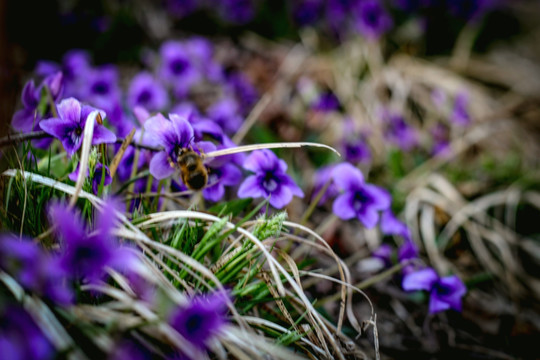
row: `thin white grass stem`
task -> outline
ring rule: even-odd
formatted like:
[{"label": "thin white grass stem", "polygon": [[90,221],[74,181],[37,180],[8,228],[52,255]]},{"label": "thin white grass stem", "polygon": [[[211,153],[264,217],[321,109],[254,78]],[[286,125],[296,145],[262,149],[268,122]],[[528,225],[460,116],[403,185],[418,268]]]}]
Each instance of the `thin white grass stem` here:
[{"label": "thin white grass stem", "polygon": [[79,170],[77,178],[75,187],[75,191],[69,203],[70,208],[74,206],[82,189],[85,180],[87,176],[86,172],[88,168],[88,165],[90,150],[92,143],[95,122],[96,118],[99,114],[99,110],[94,110],[89,114],[85,125],[82,145],[81,150],[81,155],[79,165]]},{"label": "thin white grass stem", "polygon": [[262,149],[281,148],[288,148],[311,147],[316,147],[328,149],[340,156],[342,155],[335,149],[327,145],[319,143],[307,142],[282,142],[280,143],[272,143],[258,144],[248,145],[214,151],[204,154],[205,158],[215,157],[250,151]]}]

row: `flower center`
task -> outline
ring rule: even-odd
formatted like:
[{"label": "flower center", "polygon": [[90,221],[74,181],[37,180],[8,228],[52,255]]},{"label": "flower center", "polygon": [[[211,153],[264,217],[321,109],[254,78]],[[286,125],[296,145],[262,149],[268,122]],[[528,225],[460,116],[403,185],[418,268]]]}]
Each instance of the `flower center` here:
[{"label": "flower center", "polygon": [[100,95],[104,95],[108,93],[109,91],[109,87],[107,83],[102,81],[99,81],[95,83],[92,88],[93,93]]},{"label": "flower center", "polygon": [[446,296],[444,295],[449,295],[452,293],[452,289],[448,286],[442,283],[438,282],[434,285],[434,291],[439,295]]},{"label": "flower center", "polygon": [[137,103],[140,104],[146,105],[150,100],[152,97],[152,96],[151,92],[147,89],[146,89],[142,91],[137,98]]},{"label": "flower center", "polygon": [[188,65],[187,61],[186,61],[183,59],[176,59],[171,63],[170,68],[173,74],[178,75],[182,74],[184,72]]},{"label": "flower center", "polygon": [[374,8],[370,8],[372,9],[369,9],[364,13],[364,17],[367,24],[371,26],[374,26],[378,24],[379,18],[379,13],[378,9]]},{"label": "flower center", "polygon": [[264,179],[262,183],[263,187],[270,193],[276,190],[278,186],[279,185],[277,180],[276,180],[271,172],[267,172]]},{"label": "flower center", "polygon": [[188,333],[195,333],[200,328],[202,324],[204,319],[203,318],[200,314],[193,314],[187,319],[186,326]]},{"label": "flower center", "polygon": [[363,192],[359,191],[355,193],[353,204],[353,207],[356,212],[359,212],[364,206],[369,199]]}]

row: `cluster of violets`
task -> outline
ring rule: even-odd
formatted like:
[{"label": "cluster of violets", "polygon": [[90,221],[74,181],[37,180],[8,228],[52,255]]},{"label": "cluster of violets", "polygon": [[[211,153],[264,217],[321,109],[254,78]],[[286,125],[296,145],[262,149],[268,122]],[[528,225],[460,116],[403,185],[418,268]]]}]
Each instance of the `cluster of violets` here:
[{"label": "cluster of violets", "polygon": [[[85,283],[98,283],[106,278],[107,269],[111,268],[124,274],[140,299],[148,301],[153,298],[149,292],[155,292],[150,284],[144,282],[137,272],[139,261],[134,249],[120,243],[112,234],[115,224],[115,216],[111,216],[119,205],[113,201],[107,201],[95,219],[93,230],[86,226],[79,213],[68,206],[58,203],[52,204],[49,208],[51,223],[54,223],[54,231],[59,243],[59,250],[54,252],[46,250],[30,239],[17,237],[11,234],[2,234],[0,240],[0,270],[10,275],[29,293],[37,295],[55,306],[69,307],[75,303],[77,295],[76,284]],[[166,320],[173,328],[197,349],[204,350],[210,338],[219,333],[226,323],[226,302],[229,295],[218,292],[208,296],[196,296],[183,305],[174,308]],[[16,304],[10,312],[6,307],[2,311],[2,321],[0,325],[0,349],[5,357],[11,359],[50,359],[54,357],[55,350],[27,312]],[[116,356],[115,359],[131,359],[126,353],[126,357]]]},{"label": "cluster of violets", "polygon": [[419,251],[412,239],[410,229],[394,215],[391,209],[391,196],[387,191],[380,187],[365,182],[363,174],[360,170],[349,163],[343,163],[338,165],[325,167],[319,170],[315,185],[315,193],[322,191],[321,201],[325,201],[331,197],[335,197],[332,208],[334,213],[343,220],[357,219],[367,228],[373,228],[378,225],[382,235],[401,237],[402,243],[395,254],[394,250],[390,244],[383,244],[372,253],[373,257],[379,259],[385,267],[389,267],[397,260],[402,266],[402,288],[406,291],[424,290],[430,293],[429,312],[434,313],[450,309],[461,311],[461,300],[466,292],[466,287],[458,276],[439,277],[434,269],[427,267],[419,267]]},{"label": "cluster of violets", "polygon": [[401,278],[403,291],[425,291],[429,293],[429,313],[435,313],[451,309],[458,311],[462,311],[462,298],[466,293],[466,287],[460,278],[455,275],[440,277],[433,268],[418,265],[419,250],[411,237],[410,231],[406,225],[395,217],[395,216],[389,209],[382,214],[380,228],[382,233],[387,236],[396,236],[403,241],[396,253],[390,244],[383,244],[373,252],[373,256],[381,261],[387,267],[391,266],[395,261],[402,265]]},{"label": "cluster of violets", "polygon": [[438,12],[444,14],[450,14],[456,18],[474,21],[482,18],[484,14],[499,5],[504,0],[392,0],[388,1],[378,0],[297,0],[292,3],[292,16],[296,23],[302,26],[319,26],[340,37],[350,34],[359,35],[370,41],[377,40],[394,27],[394,22],[391,11],[404,12],[420,20],[431,13]]},{"label": "cluster of violets", "polygon": [[[449,14],[457,18],[474,21],[480,19],[486,13],[501,4],[504,0],[363,0],[295,0],[285,4],[289,16],[298,26],[317,26],[339,36],[351,34],[358,34],[369,40],[376,40],[392,29],[394,22],[391,12],[395,11],[409,14],[417,19],[435,12]],[[260,9],[264,8],[263,0],[229,0],[221,1],[207,0],[203,1],[167,0],[166,4],[171,14],[179,18],[183,18],[199,11],[209,12],[216,15],[225,22],[240,25],[248,23],[254,19]]]}]

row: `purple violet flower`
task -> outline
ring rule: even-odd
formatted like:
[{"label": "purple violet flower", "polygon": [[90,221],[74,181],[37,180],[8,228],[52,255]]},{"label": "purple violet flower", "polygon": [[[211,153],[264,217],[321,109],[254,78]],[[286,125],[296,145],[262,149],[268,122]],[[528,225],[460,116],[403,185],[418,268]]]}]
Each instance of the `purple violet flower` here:
[{"label": "purple violet flower", "polygon": [[416,259],[419,255],[419,251],[417,245],[409,238],[405,238],[404,241],[398,250],[398,260],[401,262],[412,259]]},{"label": "purple violet flower", "polygon": [[321,0],[304,0],[294,6],[296,7],[293,10],[293,17],[296,23],[302,26],[310,25],[316,23],[320,19],[322,12],[323,8],[323,4]]},{"label": "purple violet flower", "polygon": [[440,278],[433,268],[425,268],[405,275],[402,282],[402,286],[405,291],[424,290],[430,292],[429,312],[433,314],[442,311],[449,309],[453,309],[457,311],[462,311],[462,298],[465,294],[467,290],[460,278],[454,275]]},{"label": "purple violet flower", "polygon": [[229,74],[226,80],[228,90],[235,94],[235,96],[238,101],[240,105],[240,113],[245,114],[250,110],[253,105],[258,99],[258,93],[254,86],[244,74],[240,72],[236,72]]},{"label": "purple violet flower", "polygon": [[163,151],[156,153],[153,157],[150,163],[150,173],[158,180],[163,179],[170,176],[174,173],[180,151],[184,148],[187,148],[194,137],[194,132],[192,127],[186,119],[176,114],[169,114],[170,121],[162,115],[158,114],[145,121],[144,127],[151,139],[164,147]]},{"label": "purple violet flower", "polygon": [[344,192],[336,198],[333,204],[333,212],[340,218],[344,220],[355,218],[359,220],[368,228],[373,228],[377,223],[379,219],[379,212],[388,209],[391,203],[391,196],[387,191],[377,186],[365,183],[363,175],[360,170],[348,163],[343,163],[336,166],[332,174],[333,179],[338,188]]},{"label": "purple violet flower", "polygon": [[396,235],[400,236],[405,239],[410,239],[411,237],[410,231],[406,224],[397,219],[389,207],[381,215],[380,226],[381,232],[385,235]]},{"label": "purple violet flower", "polygon": [[238,194],[239,198],[244,198],[249,197],[256,198],[260,197],[269,198],[269,203],[275,208],[280,209],[289,204],[294,195],[300,197],[304,196],[302,190],[298,187],[290,176],[286,174],[287,164],[276,156],[273,152],[267,149],[254,151],[244,161],[244,168],[254,173],[254,175],[248,176],[239,187]]},{"label": "purple violet flower", "polygon": [[196,0],[166,0],[166,7],[169,13],[178,18],[182,18],[189,15],[197,9],[198,5]]},{"label": "purple violet flower", "polygon": [[403,150],[406,151],[410,150],[418,144],[418,138],[417,134],[413,128],[407,123],[402,115],[394,113],[386,113],[382,120],[386,123],[385,137],[388,141],[394,144]]},{"label": "purple violet flower", "polygon": [[23,106],[23,109],[18,110],[13,116],[11,124],[15,130],[26,133],[32,131],[37,125],[40,119],[37,115],[36,112],[40,97],[40,89],[35,87],[34,81],[30,80],[25,85],[22,92],[21,98]]},{"label": "purple violet flower", "polygon": [[325,203],[328,198],[333,198],[339,194],[339,190],[333,181],[331,176],[335,166],[333,165],[328,165],[318,169],[313,176],[314,182],[312,194],[312,199],[313,201],[329,180],[330,182],[324,194],[320,197],[319,206]]},{"label": "purple violet flower", "polygon": [[217,0],[215,5],[217,5],[223,19],[232,23],[239,24],[244,24],[252,20],[255,14],[255,5],[253,0]]},{"label": "purple violet flower", "polygon": [[319,96],[314,102],[312,106],[313,110],[326,113],[327,112],[338,110],[340,106],[339,100],[333,93],[328,91],[321,94]]},{"label": "purple violet flower", "polygon": [[464,92],[461,92],[456,95],[454,105],[450,119],[454,124],[461,126],[466,126],[470,124],[471,119],[468,108],[469,104],[469,98],[468,94]]},{"label": "purple violet flower", "polygon": [[73,295],[70,289],[68,289],[64,280],[67,274],[60,268],[58,259],[51,256],[30,239],[25,238],[21,239],[9,234],[0,235],[0,268],[12,275],[25,289],[32,291],[51,300],[56,303],[64,305],[71,304],[73,299]]},{"label": "purple violet flower", "polygon": [[[60,140],[69,156],[72,156],[80,147],[82,143],[84,128],[87,120],[95,121],[98,111],[103,120],[105,117],[105,112],[86,105],[82,105],[74,98],[63,99],[57,107],[58,114],[58,118],[43,119],[40,123],[41,129]],[[102,125],[96,123],[93,134],[92,145],[104,143],[112,143],[116,141],[116,135]]]},{"label": "purple violet flower", "polygon": [[127,101],[128,105],[133,108],[137,106],[141,106],[150,111],[157,111],[162,109],[168,105],[168,97],[165,89],[149,72],[141,72],[132,79],[129,89],[128,88]]},{"label": "purple violet flower", "polygon": [[53,346],[37,325],[30,315],[26,312],[22,306],[9,304],[0,308],[0,317],[3,321],[0,321],[0,352],[4,359],[17,360],[22,360],[27,359],[38,360],[55,359],[55,350]]},{"label": "purple violet flower", "polygon": [[162,59],[160,71],[160,75],[163,80],[173,86],[174,91],[176,98],[182,98],[186,96],[191,86],[200,80],[201,75],[190,59],[188,50],[183,43],[176,41],[167,41],[161,47],[160,52]]},{"label": "purple violet flower", "polygon": [[222,128],[225,133],[229,134],[233,133],[238,130],[241,125],[243,121],[242,117],[238,113],[239,107],[237,103],[234,99],[226,97],[214,103],[207,111],[208,116],[214,121]]},{"label": "purple violet flower", "polygon": [[390,245],[386,244],[382,244],[379,248],[372,252],[372,256],[382,261],[385,267],[390,267],[392,263],[392,257],[393,249]]},{"label": "purple violet flower", "polygon": [[188,341],[198,348],[204,349],[209,339],[219,333],[227,322],[226,315],[227,307],[226,302],[227,294],[219,292],[206,296],[199,296],[192,299],[187,306],[180,307],[173,312],[169,319],[170,325]]},{"label": "purple violet flower", "polygon": [[438,123],[430,130],[431,136],[432,134],[433,143],[431,151],[432,155],[446,155],[450,150],[450,132],[447,126],[440,123]]},{"label": "purple violet flower", "polygon": [[[50,116],[50,108],[48,107],[45,114],[39,114],[37,111],[43,88],[47,86],[54,101],[60,98],[63,90],[63,77],[61,72],[55,72],[45,77],[41,84],[36,88],[33,80],[28,81],[24,86],[21,97],[23,109],[17,111],[13,116],[11,124],[15,130],[20,131],[24,133],[40,129],[38,124],[43,117],[40,115]],[[45,148],[49,146],[51,141],[47,140],[41,147]]]},{"label": "purple violet flower", "polygon": [[242,173],[238,167],[232,164],[228,163],[218,167],[210,167],[208,174],[208,185],[203,189],[202,193],[204,198],[211,201],[216,202],[222,199],[225,194],[225,186],[233,186],[238,184],[242,179]]},{"label": "purple violet flower", "polygon": [[365,163],[371,161],[371,153],[370,149],[362,135],[355,140],[345,140],[342,144],[343,151],[344,155],[346,161],[354,164]]},{"label": "purple violet flower", "polygon": [[392,20],[379,0],[365,0],[359,2],[354,13],[356,20],[356,30],[370,40],[375,40],[388,31],[392,26]]},{"label": "purple violet flower", "polygon": [[105,267],[109,266],[118,269],[129,268],[135,259],[134,255],[126,248],[121,248],[111,233],[113,229],[116,218],[114,214],[115,204],[109,200],[97,217],[95,230],[91,232],[86,231],[79,213],[62,204],[54,204],[50,206],[49,213],[51,224],[55,226],[55,231],[62,241],[63,252],[60,256],[60,265],[65,272],[76,278],[85,278],[92,282],[100,279],[104,275]]},{"label": "purple violet flower", "polygon": [[105,109],[106,112],[111,112],[114,106],[120,101],[121,93],[118,82],[118,70],[112,65],[105,65],[103,66],[91,69],[87,74],[85,81],[83,82],[84,86],[81,90],[81,95],[82,99],[99,108]]}]

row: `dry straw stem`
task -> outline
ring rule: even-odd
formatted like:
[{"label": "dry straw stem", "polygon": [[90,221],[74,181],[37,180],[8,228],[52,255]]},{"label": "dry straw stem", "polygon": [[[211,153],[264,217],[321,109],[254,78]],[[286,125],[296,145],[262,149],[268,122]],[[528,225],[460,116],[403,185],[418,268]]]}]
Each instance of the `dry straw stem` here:
[{"label": "dry straw stem", "polygon": [[[449,246],[451,238],[462,228],[465,232],[469,243],[479,262],[487,269],[503,281],[515,295],[526,296],[527,292],[518,278],[529,287],[536,298],[540,298],[540,282],[528,274],[521,266],[515,247],[521,247],[522,251],[533,252],[539,251],[537,246],[530,246],[531,242],[514,232],[511,227],[488,214],[489,210],[501,206],[515,208],[515,203],[523,199],[540,198],[540,194],[533,191],[528,191],[526,196],[522,196],[516,187],[496,192],[482,196],[470,202],[466,201],[452,185],[440,175],[433,174],[427,178],[426,184],[414,190],[407,199],[405,213],[416,239],[421,239],[431,262],[441,274],[447,273],[452,266],[441,253]],[[438,235],[435,229],[435,208],[451,216],[449,220]],[[539,203],[533,205],[539,208]]]},{"label": "dry straw stem", "polygon": [[135,134],[135,128],[133,128],[123,141],[120,148],[115,156],[111,162],[109,169],[111,178],[113,178],[124,154],[128,147],[131,143]]}]

